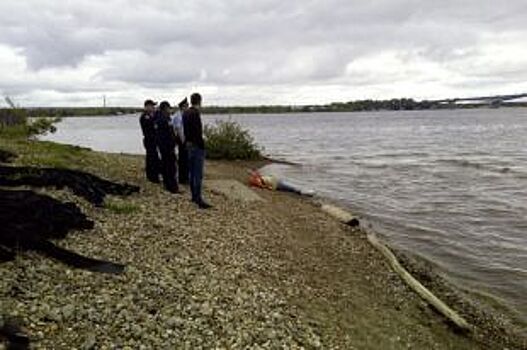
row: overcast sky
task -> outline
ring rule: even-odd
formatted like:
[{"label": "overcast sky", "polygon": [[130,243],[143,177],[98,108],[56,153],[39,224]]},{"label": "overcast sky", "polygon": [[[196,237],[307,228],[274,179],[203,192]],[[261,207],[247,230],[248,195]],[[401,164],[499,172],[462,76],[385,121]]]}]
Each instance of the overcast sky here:
[{"label": "overcast sky", "polygon": [[100,106],[105,94],[109,105],[141,105],[144,98],[167,99],[172,102],[196,90],[202,92],[207,104],[226,105],[243,104],[306,104],[369,98],[413,97],[417,99],[527,92],[527,2],[523,0],[492,1],[482,0],[287,0],[189,0],[185,1],[79,0],[1,0],[0,5],[0,93],[11,96],[23,106]]}]

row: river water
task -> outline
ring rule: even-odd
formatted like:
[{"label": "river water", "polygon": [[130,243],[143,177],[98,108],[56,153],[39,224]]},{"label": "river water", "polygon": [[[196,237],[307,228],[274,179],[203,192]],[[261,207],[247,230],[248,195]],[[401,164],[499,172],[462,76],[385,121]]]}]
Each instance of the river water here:
[{"label": "river water", "polygon": [[[364,217],[393,244],[403,249],[418,253],[438,265],[450,278],[466,287],[492,296],[527,321],[527,109],[495,109],[360,113],[330,113],[271,115],[238,115],[230,117],[250,130],[258,143],[264,146],[267,154],[299,165],[273,165],[266,170],[282,176],[303,187],[315,189],[318,194],[340,201]],[[80,145],[103,151],[131,153],[143,153],[137,117],[120,116],[95,118],[67,118],[59,125],[57,133],[45,138],[54,141]],[[204,116],[205,122],[230,118],[225,116]]]}]

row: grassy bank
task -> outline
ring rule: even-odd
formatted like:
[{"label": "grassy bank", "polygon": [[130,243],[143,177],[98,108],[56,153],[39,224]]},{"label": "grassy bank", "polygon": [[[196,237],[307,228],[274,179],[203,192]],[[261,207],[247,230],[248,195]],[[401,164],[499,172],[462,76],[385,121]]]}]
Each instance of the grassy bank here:
[{"label": "grassy bank", "polygon": [[408,266],[475,326],[473,333],[459,334],[439,315],[415,295],[388,267],[381,256],[368,244],[361,231],[339,224],[311,203],[286,194],[256,191],[262,201],[250,202],[222,193],[214,184],[223,180],[245,181],[246,169],[262,163],[214,161],[206,165],[206,196],[214,206],[214,210],[203,212],[190,203],[188,187],[183,195],[171,195],[143,179],[143,157],[100,153],[76,147],[4,137],[0,139],[0,148],[19,154],[13,164],[73,168],[83,170],[108,179],[140,185],[141,192],[126,198],[109,197],[104,208],[96,208],[67,191],[48,189],[38,191],[62,200],[76,202],[95,223],[93,231],[73,234],[58,244],[94,257],[127,264],[126,274],[112,276],[71,269],[57,262],[33,253],[24,253],[13,262],[0,264],[0,314],[19,317],[26,326],[35,348],[60,349],[218,348],[225,349],[267,348],[380,349],[520,349],[526,346],[525,340],[512,332],[513,326],[507,320],[470,306],[462,293],[435,279],[417,263],[407,262]]}]

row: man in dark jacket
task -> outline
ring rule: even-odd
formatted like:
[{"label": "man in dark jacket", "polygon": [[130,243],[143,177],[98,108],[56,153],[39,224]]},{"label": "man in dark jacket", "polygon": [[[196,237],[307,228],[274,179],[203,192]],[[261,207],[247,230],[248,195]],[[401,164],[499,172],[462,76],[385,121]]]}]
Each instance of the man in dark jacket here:
[{"label": "man in dark jacket", "polygon": [[160,161],[155,138],[154,117],[156,103],[151,100],[146,100],[144,103],[144,110],[140,117],[140,124],[143,135],[143,142],[146,152],[146,160],[145,164],[146,176],[148,180],[155,183],[159,183]]},{"label": "man in dark jacket", "polygon": [[201,94],[195,93],[191,95],[191,107],[183,113],[183,127],[188,155],[189,175],[189,179],[192,196],[192,201],[196,203],[201,209],[207,209],[211,207],[208,203],[205,202],[202,196],[202,183],[204,166],[205,152],[205,146],[203,136],[203,130],[200,111],[202,100]]},{"label": "man in dark jacket", "polygon": [[170,192],[174,193],[178,193],[178,185],[176,177],[176,157],[175,153],[176,141],[176,136],[172,125],[171,116],[171,109],[170,104],[166,101],[162,101],[154,119],[154,123],[157,146],[161,155],[161,172],[165,188]]}]

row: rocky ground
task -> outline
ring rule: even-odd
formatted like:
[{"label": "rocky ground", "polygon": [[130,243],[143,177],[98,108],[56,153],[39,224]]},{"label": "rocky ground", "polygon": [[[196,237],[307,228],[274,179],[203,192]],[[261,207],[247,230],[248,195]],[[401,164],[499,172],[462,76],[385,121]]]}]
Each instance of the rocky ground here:
[{"label": "rocky ground", "polygon": [[[109,179],[139,185],[142,191],[125,198],[109,196],[104,207],[96,207],[66,190],[40,189],[35,190],[61,200],[75,202],[95,224],[95,229],[71,234],[56,244],[87,256],[122,263],[127,266],[124,275],[110,275],[69,268],[60,263],[32,252],[20,254],[15,261],[0,264],[0,314],[16,319],[26,327],[34,349],[369,349],[526,349],[525,340],[511,331],[513,326],[506,320],[484,320],[466,313],[460,300],[458,310],[476,324],[471,334],[459,334],[439,315],[422,302],[388,267],[380,255],[367,242],[361,230],[345,227],[323,213],[311,202],[286,194],[256,191],[263,201],[241,201],[207,187],[206,196],[215,208],[204,212],[192,205],[188,188],[180,195],[172,195],[143,180],[141,157],[101,154],[75,148],[67,151],[53,144],[0,143],[1,146],[19,154],[16,162],[26,165],[67,165]],[[207,165],[207,181],[221,179],[244,179],[246,168],[257,164],[215,162]],[[49,155],[50,150],[57,153],[56,158]]]}]

